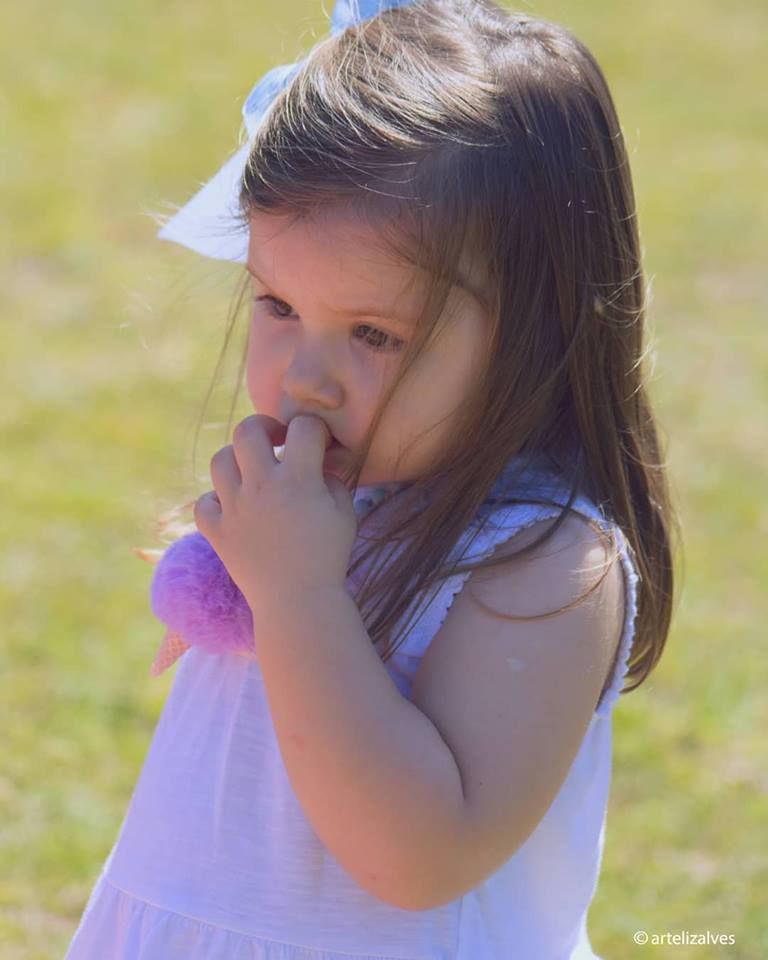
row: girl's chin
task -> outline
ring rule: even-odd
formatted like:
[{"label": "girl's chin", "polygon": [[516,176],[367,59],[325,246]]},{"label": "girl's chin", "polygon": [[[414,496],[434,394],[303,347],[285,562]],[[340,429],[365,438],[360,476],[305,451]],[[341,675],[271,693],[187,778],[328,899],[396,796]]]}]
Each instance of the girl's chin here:
[{"label": "girl's chin", "polygon": [[[332,475],[349,485],[346,478],[349,470],[349,463],[342,457],[338,456],[334,456],[334,450],[332,449],[326,452],[323,467],[323,473]],[[371,481],[367,479],[366,472],[364,468],[358,481],[358,487],[369,485]]]},{"label": "girl's chin", "polygon": [[344,482],[344,476],[349,466],[345,462],[346,448],[336,444],[327,449],[324,457],[323,468],[323,473],[333,475]]},{"label": "girl's chin", "polygon": [[[344,481],[349,465],[349,451],[338,445],[329,448],[326,452],[324,459],[323,470],[324,474],[331,474]],[[386,471],[377,470],[364,466],[357,484],[358,487],[377,486],[398,485],[402,482],[389,476]]]}]

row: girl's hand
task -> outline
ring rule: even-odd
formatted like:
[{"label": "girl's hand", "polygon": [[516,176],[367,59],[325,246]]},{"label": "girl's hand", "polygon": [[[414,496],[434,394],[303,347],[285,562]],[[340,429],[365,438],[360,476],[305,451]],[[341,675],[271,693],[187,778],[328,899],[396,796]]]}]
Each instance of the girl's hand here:
[{"label": "girl's hand", "polygon": [[[194,517],[198,530],[206,537],[255,613],[276,602],[300,602],[303,591],[345,588],[348,565],[358,525],[351,495],[341,480],[323,472],[324,454],[332,436],[321,419],[313,416],[296,416],[286,428],[268,415],[256,414],[244,418],[233,431],[233,443],[217,451],[209,464],[215,490],[204,494],[195,502]],[[285,441],[283,463],[275,458],[273,447]]]}]

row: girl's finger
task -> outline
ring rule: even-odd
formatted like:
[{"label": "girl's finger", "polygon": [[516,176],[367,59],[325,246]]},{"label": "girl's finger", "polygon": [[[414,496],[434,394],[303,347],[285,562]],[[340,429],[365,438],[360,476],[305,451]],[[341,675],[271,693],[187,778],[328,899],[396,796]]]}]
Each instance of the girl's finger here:
[{"label": "girl's finger", "polygon": [[193,510],[194,519],[199,531],[203,533],[205,528],[210,528],[220,520],[222,512],[221,503],[215,491],[208,491],[199,497],[196,501]]},{"label": "girl's finger", "polygon": [[235,492],[242,485],[242,475],[231,444],[214,453],[210,463],[210,472],[214,488],[222,502],[226,503],[230,492]]},{"label": "girl's finger", "polygon": [[233,434],[233,448],[241,473],[259,470],[268,464],[277,462],[273,448],[285,441],[286,427],[277,420],[264,414],[253,414],[245,418],[236,425]]},{"label": "girl's finger", "polygon": [[301,415],[293,418],[288,425],[283,462],[290,470],[302,475],[310,473],[322,475],[325,452],[333,441],[332,434],[321,418],[314,416]]}]

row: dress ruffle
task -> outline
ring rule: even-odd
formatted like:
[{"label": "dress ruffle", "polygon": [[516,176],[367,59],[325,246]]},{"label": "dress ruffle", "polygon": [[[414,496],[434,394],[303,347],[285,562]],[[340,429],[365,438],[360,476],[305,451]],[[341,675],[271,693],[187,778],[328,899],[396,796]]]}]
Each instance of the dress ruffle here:
[{"label": "dress ruffle", "polygon": [[[400,957],[381,954],[354,954],[325,951],[296,944],[273,941],[166,910],[138,898],[118,888],[102,875],[64,960],[184,960],[404,960]],[[106,954],[105,944],[110,944]]]}]

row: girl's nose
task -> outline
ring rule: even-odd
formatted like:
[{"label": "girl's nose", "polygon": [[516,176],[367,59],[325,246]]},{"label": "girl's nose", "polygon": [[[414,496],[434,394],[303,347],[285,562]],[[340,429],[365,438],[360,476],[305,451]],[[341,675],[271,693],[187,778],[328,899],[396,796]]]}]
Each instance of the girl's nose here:
[{"label": "girl's nose", "polygon": [[282,377],[282,384],[284,391],[295,400],[297,405],[309,406],[313,403],[330,408],[339,406],[343,399],[343,388],[332,358],[327,355],[320,355],[317,351],[297,350]]}]

